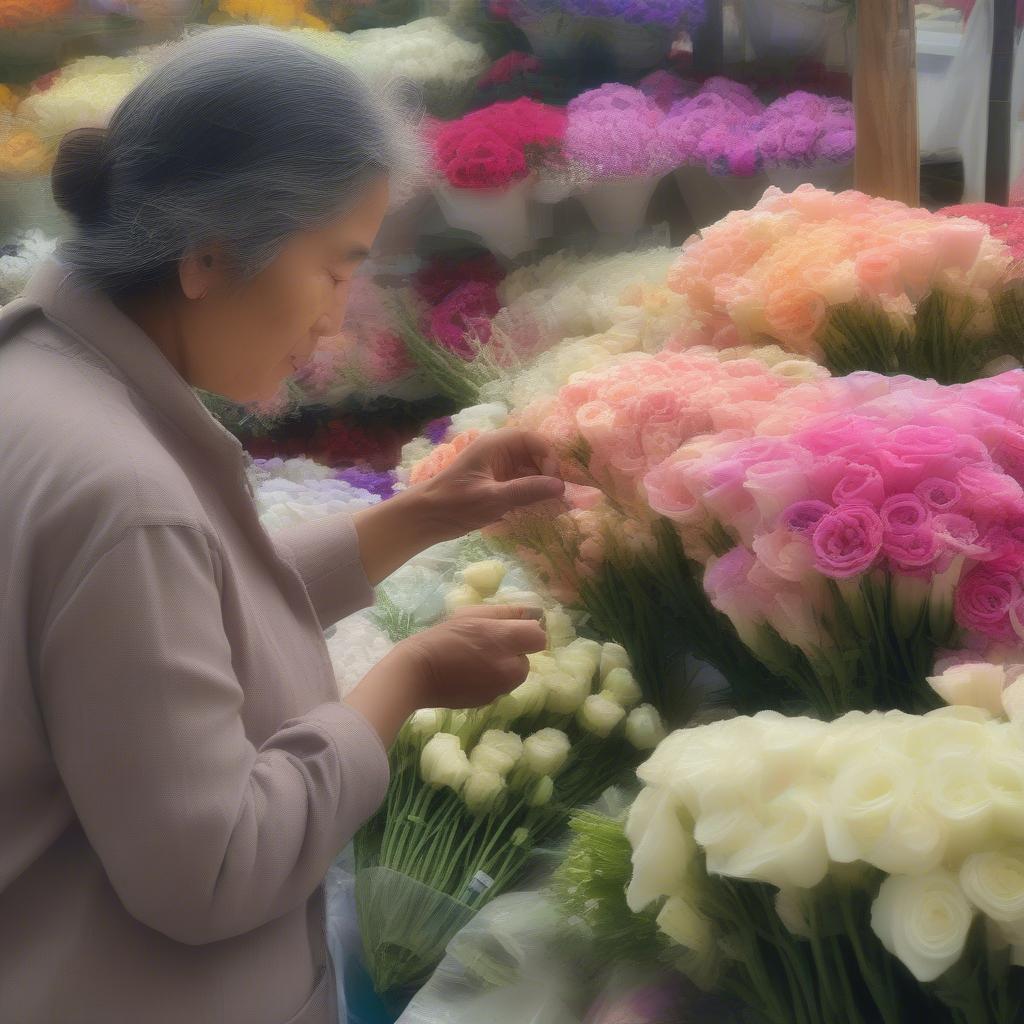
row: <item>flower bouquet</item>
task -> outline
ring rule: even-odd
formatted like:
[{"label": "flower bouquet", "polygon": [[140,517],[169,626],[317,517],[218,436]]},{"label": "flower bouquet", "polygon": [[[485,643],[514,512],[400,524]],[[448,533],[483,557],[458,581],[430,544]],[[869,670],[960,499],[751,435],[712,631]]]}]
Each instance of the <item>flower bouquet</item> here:
[{"label": "flower bouquet", "polygon": [[[451,937],[483,906],[517,880],[533,849],[563,828],[573,807],[596,797],[638,760],[639,751],[654,748],[663,732],[654,708],[643,706],[620,647],[575,638],[545,654],[531,656],[531,675],[518,689],[486,708],[468,712],[422,711],[409,720],[391,750],[391,782],[385,805],[356,836],[356,899],[367,964],[379,992],[421,984],[441,958]],[[500,584],[500,571],[490,564],[464,567],[465,586],[483,594]]]},{"label": "flower bouquet", "polygon": [[1011,257],[1006,245],[992,236],[986,226],[966,218],[951,219],[851,191],[836,194],[804,185],[787,195],[772,187],[750,212],[736,212],[685,244],[667,283],[685,297],[700,327],[691,338],[685,331],[677,339],[680,346],[711,337],[722,346],[770,340],[784,348],[814,357],[839,374],[865,368],[881,373],[904,372],[949,383],[974,379],[998,352],[992,334],[992,293],[1010,277]]},{"label": "flower bouquet", "polygon": [[46,236],[42,231],[32,229],[16,234],[6,241],[0,243],[0,305],[9,301],[22,291],[39,263],[53,255],[58,240]]},{"label": "flower bouquet", "polygon": [[497,103],[436,127],[432,134],[435,162],[442,179],[435,189],[439,205],[450,225],[479,234],[489,249],[511,258],[532,247],[534,241],[528,206],[535,172],[559,156],[566,129],[565,111],[526,98],[507,103]]},{"label": "flower bouquet", "polygon": [[[900,1024],[912,1020],[973,1024],[1010,1024],[1024,1012],[1024,974],[1019,965],[1024,911],[1024,857],[1022,853],[1024,754],[1019,726],[975,708],[954,707],[915,716],[897,712],[851,713],[829,723],[766,712],[671,734],[638,771],[645,787],[630,810],[622,837],[613,821],[581,819],[564,871],[572,882],[559,888],[567,914],[582,916],[609,952],[612,936],[673,964],[703,987],[732,993],[772,1024],[832,1022]],[[603,867],[599,876],[580,869],[596,861]]]},{"label": "flower bouquet", "polygon": [[568,122],[564,142],[565,158],[584,173],[590,183],[581,199],[594,225],[601,232],[629,237],[634,236],[644,224],[647,209],[658,181],[673,165],[659,129],[663,114],[657,103],[638,89],[618,84],[608,84],[579,95],[568,104]]},{"label": "flower bouquet", "polygon": [[854,709],[928,710],[937,701],[926,681],[937,651],[956,645],[963,634],[1016,643],[1023,551],[1016,533],[1024,522],[1024,493],[1016,447],[1021,428],[1023,374],[1015,372],[991,380],[947,388],[909,378],[884,378],[863,374],[822,383],[829,412],[796,420],[788,435],[737,440],[714,438],[679,452],[647,475],[643,484],[652,507],[680,525],[683,538],[701,534],[732,538],[706,559],[705,588],[714,606],[726,615],[757,656],[817,713],[830,716]]}]

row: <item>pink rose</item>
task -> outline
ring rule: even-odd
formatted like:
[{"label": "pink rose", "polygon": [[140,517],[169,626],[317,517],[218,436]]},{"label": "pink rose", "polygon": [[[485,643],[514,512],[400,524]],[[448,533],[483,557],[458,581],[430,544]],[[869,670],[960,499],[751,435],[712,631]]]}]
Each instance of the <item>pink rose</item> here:
[{"label": "pink rose", "polygon": [[1010,610],[1020,601],[1021,589],[1018,580],[1010,573],[992,570],[988,565],[981,565],[972,570],[960,581],[955,593],[955,613],[958,623],[965,628],[999,640],[1011,640],[1015,636],[1010,619]]},{"label": "pink rose", "polygon": [[677,522],[681,522],[691,517],[697,506],[697,501],[687,485],[685,474],[685,464],[680,462],[665,462],[649,471],[642,481],[648,503],[655,512]]},{"label": "pink rose", "polygon": [[987,550],[979,541],[980,533],[976,523],[968,517],[951,512],[934,516],[932,527],[937,536],[952,550],[965,555],[970,558],[979,558],[986,554]]},{"label": "pink rose", "polygon": [[964,466],[958,474],[956,480],[966,501],[970,503],[979,515],[1001,516],[1014,511],[1018,511],[1024,498],[1024,490],[1016,480],[1004,473],[998,472],[978,466]]},{"label": "pink rose", "polygon": [[886,500],[881,507],[880,514],[885,532],[893,534],[914,533],[928,525],[931,515],[922,500],[914,494],[898,494]]},{"label": "pink rose", "polygon": [[832,495],[833,504],[840,505],[850,502],[864,502],[880,506],[885,498],[885,487],[880,473],[872,466],[853,464],[835,486]]},{"label": "pink rose", "polygon": [[815,528],[812,539],[817,568],[825,575],[837,579],[845,579],[862,573],[871,567],[881,550],[883,537],[882,521],[870,505],[863,503],[848,503],[826,514]]},{"label": "pink rose", "polygon": [[805,500],[794,503],[782,514],[782,524],[791,532],[808,535],[812,533],[814,529],[825,515],[833,510],[833,506],[823,501],[811,500]]},{"label": "pink rose", "polygon": [[814,552],[807,537],[784,528],[780,528],[756,538],[753,544],[753,550],[763,566],[782,579],[797,583],[805,580],[814,566]]},{"label": "pink rose", "polygon": [[933,565],[942,553],[942,541],[930,526],[922,526],[911,530],[885,533],[882,550],[897,572],[915,572]]},{"label": "pink rose", "polygon": [[961,503],[961,490],[954,482],[940,478],[931,477],[921,482],[915,489],[915,494],[930,508],[937,513],[950,513]]},{"label": "pink rose", "polygon": [[773,522],[785,508],[807,493],[807,459],[786,458],[760,462],[748,468],[744,484],[745,489],[753,498],[761,515],[766,522]]}]

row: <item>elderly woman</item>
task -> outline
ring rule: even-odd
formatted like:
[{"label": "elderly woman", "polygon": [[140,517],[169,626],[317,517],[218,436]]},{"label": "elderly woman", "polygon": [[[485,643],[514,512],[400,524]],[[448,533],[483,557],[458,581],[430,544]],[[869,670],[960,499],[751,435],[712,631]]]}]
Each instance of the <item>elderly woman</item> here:
[{"label": "elderly woman", "polygon": [[475,446],[435,481],[350,518],[329,518],[269,537],[260,525],[248,485],[242,448],[204,411],[192,385],[244,402],[269,397],[341,320],[351,277],[370,250],[387,205],[397,134],[385,109],[341,66],[263,29],[225,29],[192,40],[125,98],[107,128],[66,138],[53,171],[54,194],[78,230],[0,318],[0,730],[0,1021],[24,1024],[333,1024],[335,1000],[324,936],[322,880],[333,858],[382,800],[388,780],[386,749],[406,716],[421,706],[478,706],[517,684],[545,638],[533,612],[477,609],[400,645],[341,703],[321,630],[372,601],[371,587],[418,550],[498,519],[506,510],[561,494],[545,445],[532,435],[506,430]]}]

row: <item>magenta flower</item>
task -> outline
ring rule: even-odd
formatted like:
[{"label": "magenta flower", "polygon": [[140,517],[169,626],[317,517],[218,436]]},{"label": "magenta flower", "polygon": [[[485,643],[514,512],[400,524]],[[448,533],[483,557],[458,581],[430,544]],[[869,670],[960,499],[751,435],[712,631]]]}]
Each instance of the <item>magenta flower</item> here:
[{"label": "magenta flower", "polygon": [[942,540],[930,526],[922,526],[911,530],[885,533],[882,550],[896,572],[913,573],[932,566],[943,552]]},{"label": "magenta flower", "polygon": [[852,464],[847,472],[837,483],[832,494],[832,500],[837,506],[850,502],[863,502],[878,506],[882,504],[885,494],[885,487],[881,475],[873,466]]},{"label": "magenta flower", "polygon": [[912,534],[929,525],[931,514],[922,500],[914,494],[900,494],[889,498],[882,505],[880,514],[886,534]]},{"label": "magenta flower", "polygon": [[933,477],[922,481],[915,489],[915,494],[929,507],[934,511],[940,513],[950,513],[958,506],[961,500],[961,490],[954,482],[940,478]]},{"label": "magenta flower", "polygon": [[873,508],[865,503],[848,503],[823,516],[815,529],[812,538],[816,565],[823,574],[835,579],[844,579],[863,573],[871,567],[881,551],[883,538],[883,528],[881,520]]},{"label": "magenta flower", "polygon": [[956,590],[955,601],[955,616],[960,626],[997,640],[1013,640],[1015,635],[1010,618],[1010,611],[1021,599],[1021,587],[1016,577],[1010,573],[993,569],[987,565],[980,565],[969,572],[960,582]]},{"label": "magenta flower", "polygon": [[825,515],[832,511],[834,507],[825,502],[814,500],[806,500],[794,503],[782,514],[782,524],[790,531],[801,534],[810,534]]}]

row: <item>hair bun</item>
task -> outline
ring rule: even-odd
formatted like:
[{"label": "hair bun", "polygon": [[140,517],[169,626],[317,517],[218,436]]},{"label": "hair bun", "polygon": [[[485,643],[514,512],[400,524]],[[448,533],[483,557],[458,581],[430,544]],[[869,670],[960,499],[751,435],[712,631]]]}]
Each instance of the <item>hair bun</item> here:
[{"label": "hair bun", "polygon": [[82,128],[70,132],[61,140],[51,176],[52,192],[57,205],[81,224],[86,225],[99,219],[107,209],[110,165],[107,130],[103,128]]}]

